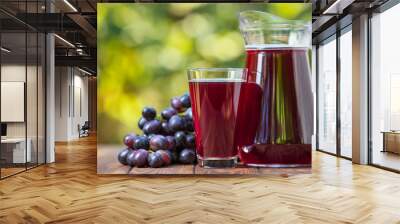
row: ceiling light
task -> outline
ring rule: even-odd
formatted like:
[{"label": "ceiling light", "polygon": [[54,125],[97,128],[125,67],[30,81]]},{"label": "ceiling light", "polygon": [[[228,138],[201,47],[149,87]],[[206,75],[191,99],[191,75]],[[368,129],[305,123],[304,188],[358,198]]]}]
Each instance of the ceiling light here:
[{"label": "ceiling light", "polygon": [[77,47],[76,51],[78,55],[88,55],[82,50],[84,49],[78,48]]},{"label": "ceiling light", "polygon": [[0,47],[1,51],[3,51],[7,53],[10,53],[12,51],[4,47],[1,47],[1,49]]},{"label": "ceiling light", "polygon": [[90,76],[91,76],[93,75],[89,72],[85,70],[78,67],[78,71],[79,70],[84,73]]},{"label": "ceiling light", "polygon": [[73,48],[75,48],[75,45],[74,45],[70,42],[60,36],[56,34],[53,35],[62,41],[66,44]]},{"label": "ceiling light", "polygon": [[68,5],[74,12],[78,12],[78,11],[68,0],[64,0],[64,3]]}]

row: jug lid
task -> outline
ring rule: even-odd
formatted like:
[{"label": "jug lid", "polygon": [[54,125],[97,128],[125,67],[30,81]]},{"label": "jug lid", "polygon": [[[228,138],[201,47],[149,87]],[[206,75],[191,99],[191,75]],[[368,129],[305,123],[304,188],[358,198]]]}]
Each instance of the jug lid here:
[{"label": "jug lid", "polygon": [[247,48],[253,48],[257,49],[264,48],[311,48],[311,21],[295,20],[288,20],[269,13],[252,10],[248,10],[240,13],[239,16],[239,26]]}]

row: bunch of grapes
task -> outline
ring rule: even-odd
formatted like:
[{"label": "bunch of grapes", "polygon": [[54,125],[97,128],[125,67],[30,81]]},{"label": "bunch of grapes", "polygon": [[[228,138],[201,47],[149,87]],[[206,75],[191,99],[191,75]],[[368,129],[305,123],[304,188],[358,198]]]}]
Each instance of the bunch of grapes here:
[{"label": "bunch of grapes", "polygon": [[142,116],[138,122],[139,128],[143,131],[143,135],[129,134],[125,136],[123,142],[127,148],[119,152],[118,159],[120,163],[134,167],[149,167],[156,168],[169,165],[173,163],[192,164],[196,162],[195,145],[195,138],[190,98],[188,94],[185,94],[180,97],[175,97],[171,99],[171,107],[164,109],[158,118],[155,108],[149,107],[145,107],[142,111]]}]

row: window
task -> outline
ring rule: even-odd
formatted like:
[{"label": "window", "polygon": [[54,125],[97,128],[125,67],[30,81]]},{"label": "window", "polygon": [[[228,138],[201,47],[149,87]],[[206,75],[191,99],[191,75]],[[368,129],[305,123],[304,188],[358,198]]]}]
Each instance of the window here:
[{"label": "window", "polygon": [[398,97],[400,93],[400,73],[396,74],[390,74],[390,118],[389,116],[390,124],[390,130],[400,130],[400,101]]},{"label": "window", "polygon": [[352,34],[351,29],[340,36],[340,152],[341,156],[352,158]]},{"label": "window", "polygon": [[400,38],[400,31],[396,28],[400,19],[400,5],[397,5],[379,14],[374,15],[371,20],[372,37],[371,38],[372,42],[371,57],[372,62],[371,81],[371,107],[370,115],[371,123],[370,128],[372,145],[371,160],[373,164],[397,170],[400,170],[400,102],[399,98],[400,94],[400,67],[399,58],[400,46],[398,42]]},{"label": "window", "polygon": [[318,61],[319,65],[318,70],[318,149],[324,151],[332,153],[336,153],[336,83],[336,40],[334,39],[324,44],[319,46],[318,51]]}]

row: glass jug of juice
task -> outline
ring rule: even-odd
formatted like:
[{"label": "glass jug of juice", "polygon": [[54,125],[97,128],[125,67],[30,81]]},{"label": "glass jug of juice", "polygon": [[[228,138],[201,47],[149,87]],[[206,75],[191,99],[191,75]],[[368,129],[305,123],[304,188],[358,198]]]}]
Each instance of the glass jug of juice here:
[{"label": "glass jug of juice", "polygon": [[235,140],[241,162],[248,166],[271,167],[304,167],[311,166],[311,139],[313,132],[313,98],[311,86],[309,51],[311,47],[311,24],[307,22],[286,20],[264,12],[254,11],[245,11],[239,14],[240,27],[246,46],[246,67],[248,71],[246,82],[242,86],[239,102]]}]

